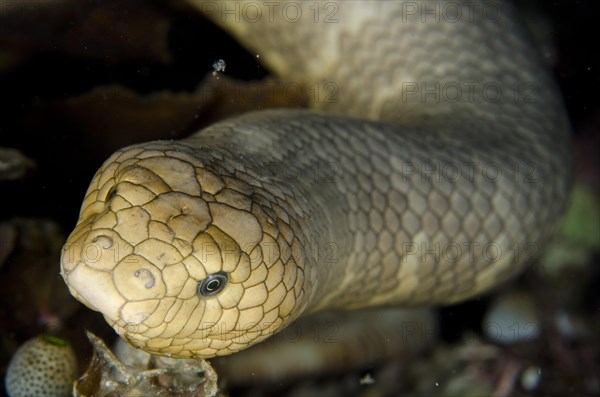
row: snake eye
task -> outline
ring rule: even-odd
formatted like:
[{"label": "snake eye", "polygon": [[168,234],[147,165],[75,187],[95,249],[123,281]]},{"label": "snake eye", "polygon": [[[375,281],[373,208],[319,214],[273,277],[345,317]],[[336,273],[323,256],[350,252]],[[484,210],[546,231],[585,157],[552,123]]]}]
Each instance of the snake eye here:
[{"label": "snake eye", "polygon": [[197,290],[200,295],[204,297],[209,297],[217,294],[222,291],[226,284],[228,280],[227,274],[221,272],[213,274],[209,275],[206,279],[199,283]]}]

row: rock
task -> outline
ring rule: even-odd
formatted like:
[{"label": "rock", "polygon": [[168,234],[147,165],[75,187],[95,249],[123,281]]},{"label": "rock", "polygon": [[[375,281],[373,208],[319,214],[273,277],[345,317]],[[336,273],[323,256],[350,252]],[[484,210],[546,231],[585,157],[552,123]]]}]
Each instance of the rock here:
[{"label": "rock", "polygon": [[541,323],[536,312],[535,306],[530,296],[526,294],[513,292],[506,294],[500,295],[492,304],[486,312],[482,326],[484,335],[492,342],[507,345],[523,342],[530,342],[537,339],[540,334]]}]

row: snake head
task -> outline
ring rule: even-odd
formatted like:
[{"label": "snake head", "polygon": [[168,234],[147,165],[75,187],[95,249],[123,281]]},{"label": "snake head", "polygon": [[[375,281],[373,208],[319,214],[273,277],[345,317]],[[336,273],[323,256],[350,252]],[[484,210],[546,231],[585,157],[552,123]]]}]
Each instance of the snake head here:
[{"label": "snake head", "polygon": [[291,254],[299,243],[286,222],[291,222],[280,208],[274,210],[256,202],[254,187],[239,179],[217,173],[198,160],[196,151],[182,143],[156,142],[122,149],[107,160],[93,178],[83,203],[78,223],[62,250],[61,273],[72,294],[91,309],[101,312],[107,321],[122,337],[133,345],[154,354],[186,358],[205,358],[233,353],[260,341],[284,327],[299,315],[306,306],[304,296],[309,281],[301,269],[301,256]]}]

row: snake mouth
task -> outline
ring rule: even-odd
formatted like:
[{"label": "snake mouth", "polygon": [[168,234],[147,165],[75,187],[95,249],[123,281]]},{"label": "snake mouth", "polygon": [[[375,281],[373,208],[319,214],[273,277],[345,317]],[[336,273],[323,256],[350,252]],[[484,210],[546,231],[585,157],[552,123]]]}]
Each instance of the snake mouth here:
[{"label": "snake mouth", "polygon": [[61,274],[69,288],[72,295],[90,309],[100,312],[107,318],[116,321],[119,319],[119,313],[120,309],[126,302],[122,295],[118,294],[110,273],[105,271],[101,271],[87,266],[83,261],[79,261],[74,267],[71,262],[66,266],[64,257],[61,260]]}]

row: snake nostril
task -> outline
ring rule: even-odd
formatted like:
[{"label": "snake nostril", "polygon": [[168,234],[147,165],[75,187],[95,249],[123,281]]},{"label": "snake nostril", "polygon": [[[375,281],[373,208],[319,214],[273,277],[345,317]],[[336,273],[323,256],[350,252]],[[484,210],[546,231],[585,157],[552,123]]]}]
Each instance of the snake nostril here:
[{"label": "snake nostril", "polygon": [[143,281],[145,281],[144,287],[148,289],[152,288],[155,284],[155,278],[152,273],[152,272],[147,269],[143,268],[139,269],[134,272],[134,277],[138,278]]},{"label": "snake nostril", "polygon": [[113,243],[113,239],[109,236],[104,235],[100,235],[95,237],[92,241],[95,243],[99,244],[103,249],[108,249],[112,247],[114,242]]}]

